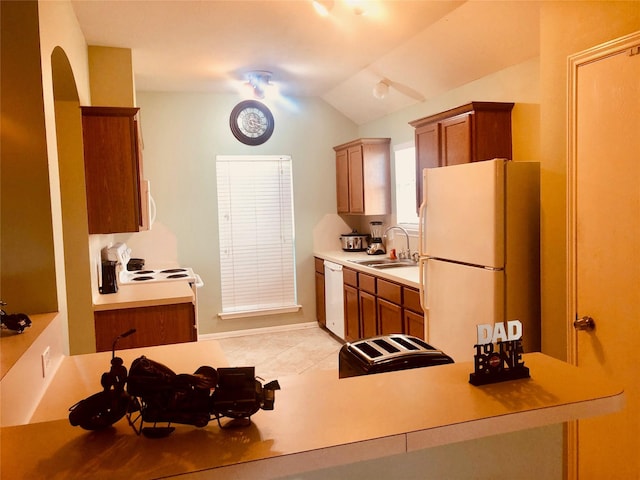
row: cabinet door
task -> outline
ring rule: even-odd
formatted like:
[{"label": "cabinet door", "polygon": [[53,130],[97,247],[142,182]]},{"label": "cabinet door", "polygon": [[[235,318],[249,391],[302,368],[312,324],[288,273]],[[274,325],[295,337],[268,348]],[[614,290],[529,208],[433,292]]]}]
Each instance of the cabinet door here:
[{"label": "cabinet door", "polygon": [[353,214],[359,214],[364,213],[365,208],[364,201],[364,176],[363,155],[361,146],[348,148],[349,182],[349,212]]},{"label": "cabinet door", "polygon": [[415,132],[416,158],[416,200],[417,210],[420,207],[423,197],[422,172],[424,168],[432,168],[440,166],[440,124],[436,122],[417,128]]},{"label": "cabinet door", "polygon": [[403,328],[403,322],[402,309],[400,306],[379,298],[377,300],[378,323],[379,327],[378,328],[380,335],[385,335],[397,333],[404,333]]},{"label": "cabinet door", "polygon": [[344,303],[345,325],[345,340],[350,341],[354,341],[360,338],[359,323],[359,305],[358,290],[350,285],[344,285]]},{"label": "cabinet door", "polygon": [[360,290],[359,293],[360,310],[361,332],[361,338],[369,338],[377,335],[377,323],[376,300],[375,296],[367,292]]},{"label": "cabinet door", "polygon": [[189,303],[103,311],[94,312],[97,351],[111,351],[114,338],[132,328],[136,328],[136,333],[120,340],[118,344],[119,348],[133,348],[196,341],[197,339],[194,305]]},{"label": "cabinet door", "polygon": [[346,149],[336,152],[336,177],[337,199],[337,213],[349,213],[349,170],[348,153]]},{"label": "cabinet door", "polygon": [[403,308],[410,310],[419,314],[422,314],[423,312],[420,302],[420,293],[418,289],[411,288],[406,286],[402,286],[403,298]]},{"label": "cabinet door", "polygon": [[425,340],[425,334],[424,315],[416,313],[406,309],[404,309],[404,325],[405,333],[419,338]]},{"label": "cabinet door", "polygon": [[138,232],[141,224],[140,170],[138,153],[136,125],[133,120],[138,108],[82,107],[82,120],[88,224],[90,234],[109,233]]},{"label": "cabinet door", "polygon": [[315,271],[315,286],[316,308],[316,318],[319,324],[326,327],[326,318],[325,295],[325,275]]},{"label": "cabinet door", "polygon": [[459,164],[470,163],[472,158],[471,148],[471,132],[472,114],[467,114],[442,121],[441,126],[441,144],[442,160],[441,165],[455,165]]}]

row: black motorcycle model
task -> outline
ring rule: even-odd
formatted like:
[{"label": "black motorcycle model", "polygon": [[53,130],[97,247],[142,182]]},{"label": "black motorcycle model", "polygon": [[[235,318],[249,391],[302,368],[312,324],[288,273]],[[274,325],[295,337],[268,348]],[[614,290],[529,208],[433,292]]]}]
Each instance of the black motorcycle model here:
[{"label": "black motorcycle model", "polygon": [[[192,374],[177,374],[165,365],[142,356],[133,361],[128,372],[121,358],[115,356],[117,341],[136,332],[134,328],[116,337],[113,343],[111,368],[101,376],[102,391],[78,402],[69,409],[69,420],[72,426],[79,426],[87,430],[99,430],[109,427],[125,416],[136,434],[154,438],[167,436],[174,431],[173,423],[204,427],[215,418],[221,428],[231,425],[250,425],[250,417],[260,409],[273,411],[275,399],[275,391],[280,389],[277,379],[263,385],[255,375],[255,367],[214,368],[209,366],[201,366]],[[220,421],[225,417],[234,420],[224,425]]]},{"label": "black motorcycle model", "polygon": [[22,333],[26,328],[30,327],[32,323],[30,319],[27,315],[22,313],[14,314],[7,314],[4,309],[1,308],[2,307],[7,306],[5,302],[0,300],[0,323],[0,327],[8,329],[14,331],[18,333]]}]

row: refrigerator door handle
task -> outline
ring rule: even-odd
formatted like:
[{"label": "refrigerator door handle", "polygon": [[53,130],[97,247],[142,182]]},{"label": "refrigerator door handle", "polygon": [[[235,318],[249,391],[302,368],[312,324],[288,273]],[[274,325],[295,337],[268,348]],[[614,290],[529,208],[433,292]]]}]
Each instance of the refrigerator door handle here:
[{"label": "refrigerator door handle", "polygon": [[425,254],[423,246],[424,240],[425,223],[424,212],[426,208],[426,201],[422,201],[424,202],[420,205],[419,212],[419,219],[418,248],[419,256],[421,257]]},{"label": "refrigerator door handle", "polygon": [[428,307],[426,304],[426,298],[425,300],[426,292],[426,277],[424,274],[424,268],[428,259],[427,257],[420,257],[418,265],[419,271],[419,293],[420,303],[421,307],[426,314],[428,311]]}]

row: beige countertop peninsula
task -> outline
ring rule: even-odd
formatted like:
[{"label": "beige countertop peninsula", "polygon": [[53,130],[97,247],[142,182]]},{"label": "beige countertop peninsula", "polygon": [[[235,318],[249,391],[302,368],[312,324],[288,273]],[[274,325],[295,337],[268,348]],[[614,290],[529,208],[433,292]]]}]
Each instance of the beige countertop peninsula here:
[{"label": "beige countertop peninsula", "polygon": [[364,252],[347,252],[340,250],[332,250],[330,251],[318,251],[313,253],[315,257],[341,264],[346,267],[383,278],[417,289],[419,289],[419,271],[418,266],[408,266],[378,269],[357,264],[351,260],[374,260],[377,258],[388,258],[388,255],[369,255]]},{"label": "beige countertop peninsula", "polygon": [[[258,411],[249,427],[237,429],[220,429],[214,421],[204,428],[178,426],[173,434],[163,439],[138,438],[124,419],[107,431],[89,432],[70,426],[66,418],[55,419],[59,412],[41,423],[2,428],[1,433],[1,477],[8,479],[35,478],[150,479],[184,475],[179,478],[224,478],[261,479],[276,478],[385,457],[401,458],[424,449],[477,439],[487,446],[492,438],[557,424],[574,419],[610,413],[622,408],[624,397],[622,389],[608,380],[539,353],[523,356],[532,378],[477,387],[468,384],[472,363],[462,363],[341,379],[332,371],[318,371],[279,379],[282,389],[276,393],[275,411]],[[105,354],[73,360],[74,375],[81,379],[93,379],[97,386]],[[182,346],[192,351],[192,363],[218,356],[214,341]],[[146,349],[147,356],[172,366],[165,354],[170,348],[153,347]],[[85,395],[87,388],[78,386],[77,395]],[[553,450],[561,458],[561,445]]]},{"label": "beige countertop peninsula", "polygon": [[24,330],[22,334],[10,330],[0,329],[0,379],[4,378],[5,374],[9,371],[31,346],[36,338],[47,328],[59,313],[53,312],[52,313],[36,314],[30,314],[29,317],[32,322],[30,327]]},{"label": "beige countertop peninsula", "polygon": [[158,305],[165,305],[194,302],[194,294],[188,282],[177,281],[179,282],[157,282],[145,284],[132,284],[120,285],[117,292],[112,294],[95,294],[93,300],[93,307],[95,311],[112,310],[119,309],[143,307]]}]

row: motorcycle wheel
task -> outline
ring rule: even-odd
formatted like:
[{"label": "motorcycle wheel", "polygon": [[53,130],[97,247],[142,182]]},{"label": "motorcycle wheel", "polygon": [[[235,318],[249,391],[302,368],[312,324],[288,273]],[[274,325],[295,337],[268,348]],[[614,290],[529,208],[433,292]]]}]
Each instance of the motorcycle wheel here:
[{"label": "motorcycle wheel", "polygon": [[111,426],[122,418],[126,414],[130,400],[129,394],[123,393],[119,395],[112,391],[104,391],[93,395],[79,402],[70,408],[69,421],[72,426],[79,426],[86,430],[99,430],[107,428]]}]

